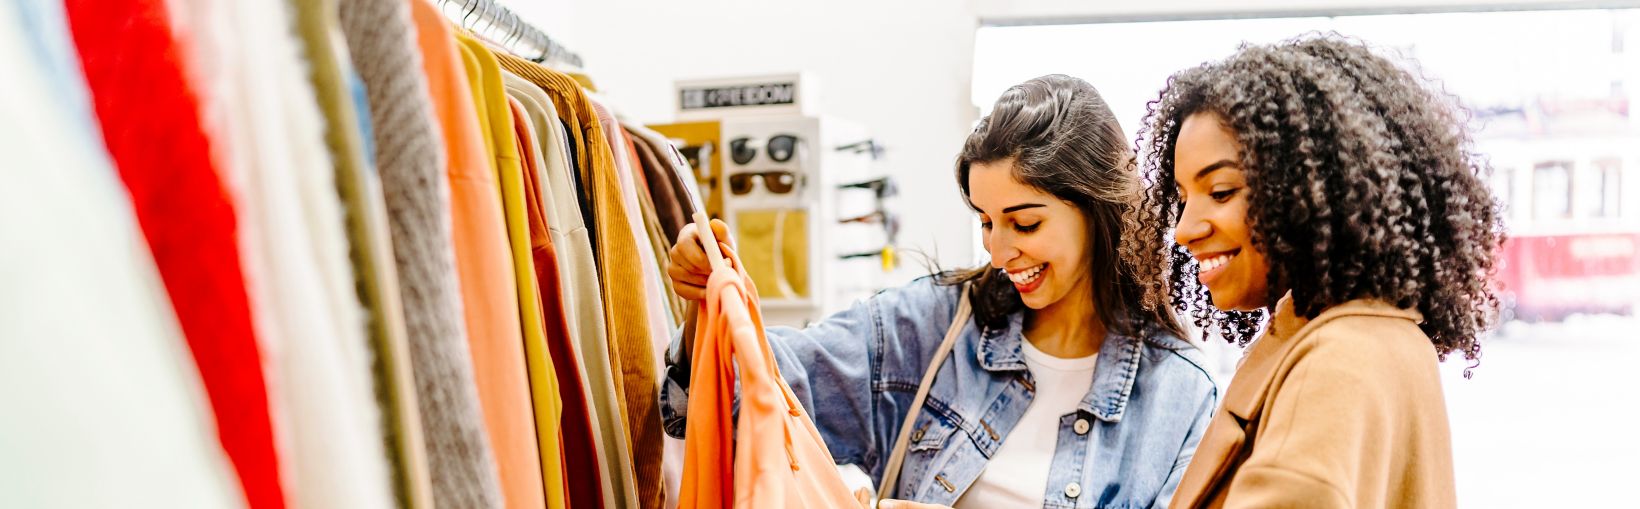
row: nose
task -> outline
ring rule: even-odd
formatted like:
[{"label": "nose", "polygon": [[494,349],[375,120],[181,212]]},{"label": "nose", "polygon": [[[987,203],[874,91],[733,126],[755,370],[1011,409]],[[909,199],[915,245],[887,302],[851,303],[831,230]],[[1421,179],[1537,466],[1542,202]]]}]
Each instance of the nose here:
[{"label": "nose", "polygon": [[1203,206],[1199,204],[1202,200],[1190,200],[1185,206],[1179,217],[1175,227],[1175,240],[1179,245],[1188,247],[1193,243],[1211,236],[1213,232],[1212,224],[1206,219],[1206,212]]},{"label": "nose", "polygon": [[1010,230],[1006,228],[994,228],[988,234],[983,237],[985,247],[990,255],[992,268],[1005,269],[1008,262],[1020,254],[1017,248],[1013,247],[1014,239]]}]

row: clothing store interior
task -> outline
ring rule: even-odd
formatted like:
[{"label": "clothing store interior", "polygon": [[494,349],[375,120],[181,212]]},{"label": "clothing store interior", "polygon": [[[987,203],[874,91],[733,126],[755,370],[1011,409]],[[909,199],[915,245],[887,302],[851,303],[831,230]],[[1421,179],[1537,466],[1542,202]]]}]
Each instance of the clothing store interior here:
[{"label": "clothing store interior", "polygon": [[1640,398],[1622,387],[1640,354],[1640,0],[1297,0],[1098,2],[1059,0],[5,0],[0,14],[0,260],[0,508],[507,509],[1302,507],[1619,507],[1640,471]]}]

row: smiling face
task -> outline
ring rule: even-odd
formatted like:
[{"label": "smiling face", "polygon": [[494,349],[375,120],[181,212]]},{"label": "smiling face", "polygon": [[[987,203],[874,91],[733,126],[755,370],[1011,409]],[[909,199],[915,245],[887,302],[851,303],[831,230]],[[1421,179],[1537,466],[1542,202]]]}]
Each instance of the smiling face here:
[{"label": "smiling face", "polygon": [[1175,240],[1190,251],[1199,265],[1198,279],[1209,289],[1214,305],[1220,309],[1248,311],[1267,307],[1269,266],[1265,255],[1254,246],[1247,216],[1249,191],[1244,170],[1240,166],[1240,147],[1233,134],[1216,113],[1196,113],[1186,118],[1181,127],[1174,153],[1174,176],[1183,209],[1175,229]]},{"label": "smiling face", "polygon": [[1013,175],[1014,158],[972,165],[969,174],[969,201],[981,221],[984,245],[991,257],[991,266],[1006,271],[1027,308],[1041,310],[1060,302],[1068,295],[1090,295],[1091,289],[1087,219],[1077,207],[1046,192],[1019,182]]}]

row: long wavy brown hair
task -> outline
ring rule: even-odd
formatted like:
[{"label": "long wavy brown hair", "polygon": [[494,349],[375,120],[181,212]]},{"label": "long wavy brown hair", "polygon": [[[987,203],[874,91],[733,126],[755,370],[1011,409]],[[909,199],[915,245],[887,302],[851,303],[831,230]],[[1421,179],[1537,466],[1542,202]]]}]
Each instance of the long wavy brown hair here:
[{"label": "long wavy brown hair", "polygon": [[[1014,159],[1013,178],[1075,205],[1087,219],[1093,300],[1097,317],[1110,331],[1143,339],[1160,330],[1182,338],[1185,334],[1167,305],[1144,306],[1142,296],[1146,285],[1136,278],[1155,271],[1134,271],[1118,251],[1131,225],[1140,192],[1134,154],[1110,108],[1091,84],[1066,75],[1048,75],[1024,82],[1003,92],[989,115],[980,121],[967,139],[956,164],[956,177],[966,200],[969,195],[969,176],[971,165]],[[943,273],[940,281],[945,284],[968,283],[975,320],[989,327],[1003,327],[1011,314],[1026,309],[1012,282],[999,270],[983,266]]]}]

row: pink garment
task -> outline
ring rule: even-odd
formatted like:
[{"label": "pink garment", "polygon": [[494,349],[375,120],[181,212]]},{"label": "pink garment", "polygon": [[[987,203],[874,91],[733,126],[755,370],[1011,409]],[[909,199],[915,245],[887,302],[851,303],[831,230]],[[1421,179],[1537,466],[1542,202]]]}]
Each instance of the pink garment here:
[{"label": "pink garment", "polygon": [[[732,249],[722,246],[729,267],[715,268],[706,288],[707,296],[700,311],[692,355],[693,378],[689,403],[681,503],[681,509],[822,508],[850,508],[859,506],[840,477],[833,459],[816,428],[780,374],[764,333],[756,291]],[[731,426],[737,360],[741,377],[739,421]]]}]

